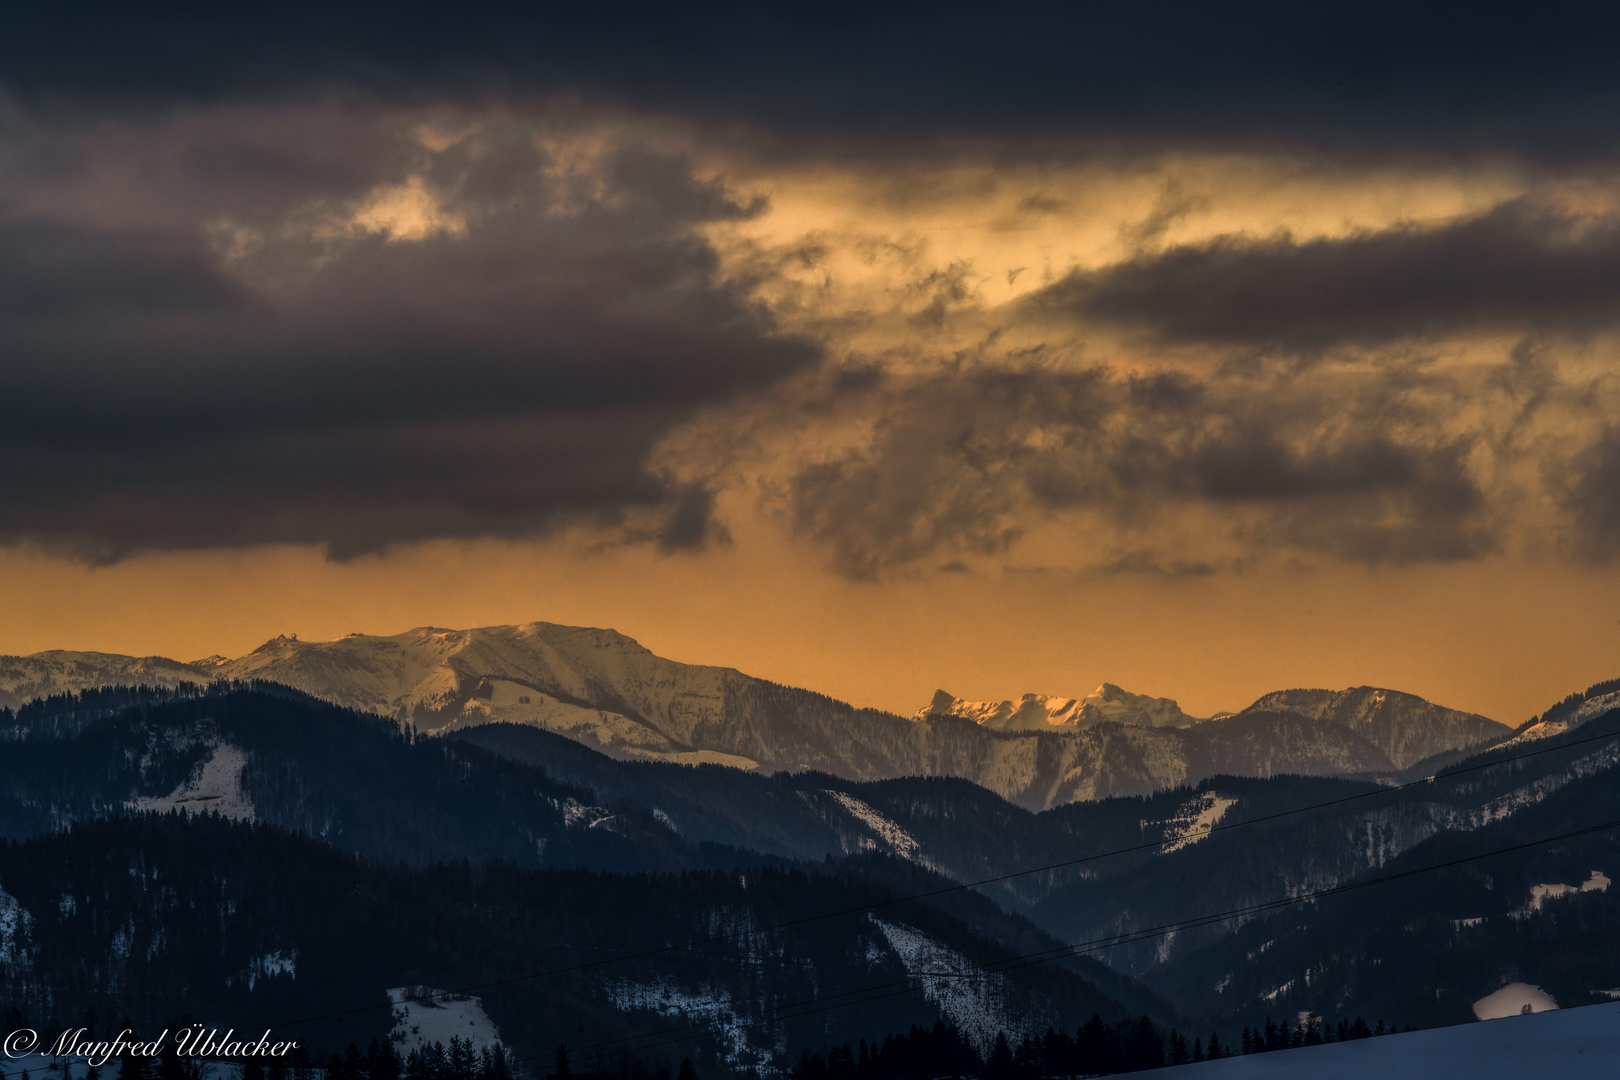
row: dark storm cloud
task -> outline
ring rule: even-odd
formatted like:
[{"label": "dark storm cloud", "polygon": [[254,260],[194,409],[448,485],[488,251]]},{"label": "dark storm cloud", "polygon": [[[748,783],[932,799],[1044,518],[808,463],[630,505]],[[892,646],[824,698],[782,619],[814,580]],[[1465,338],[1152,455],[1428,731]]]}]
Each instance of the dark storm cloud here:
[{"label": "dark storm cloud", "polygon": [[[99,557],[145,548],[276,541],[323,542],[338,556],[424,536],[528,533],[569,512],[613,516],[635,506],[669,510],[656,540],[668,549],[699,545],[713,533],[707,492],[669,492],[643,469],[649,448],[670,426],[704,405],[768,383],[814,359],[808,346],[771,336],[762,315],[715,281],[715,257],[693,229],[748,214],[676,155],[627,144],[601,154],[578,176],[559,169],[518,124],[493,123],[455,148],[421,158],[411,176],[374,175],[372,193],[317,201],[286,216],[261,215],[252,226],[216,220],[213,247],[203,229],[122,229],[56,220],[0,220],[0,538],[70,544]],[[356,224],[379,199],[384,207],[369,228]]]},{"label": "dark storm cloud", "polygon": [[[1474,558],[1495,546],[1484,496],[1466,468],[1470,442],[1437,436],[1439,413],[1389,403],[1387,388],[1312,390],[1286,378],[1270,385],[1225,388],[1180,376],[1129,380],[1102,369],[1085,372],[978,370],[950,374],[873,390],[882,418],[870,443],[801,468],[786,489],[796,529],[827,544],[841,573],[865,580],[944,552],[1000,555],[1018,541],[1028,525],[1086,511],[1127,535],[1187,508],[1212,508],[1233,539],[1255,550],[1299,549],[1361,564]],[[1108,571],[1204,574],[1218,568],[1209,560],[1163,559],[1144,549],[1131,549],[1101,567]]]},{"label": "dark storm cloud", "polygon": [[1612,61],[1620,14],[1607,5],[1359,2],[1214,4],[1177,0],[1101,5],[1046,2],[989,8],[981,3],[764,5],[732,3],[692,5],[333,4],[299,0],[270,5],[132,5],[103,2],[11,5],[0,19],[0,72],[8,89],[32,103],[219,102],[353,87],[401,101],[516,93],[576,93],[629,107],[832,134],[1059,134],[1276,139],[1434,149],[1498,148],[1557,155],[1608,155],[1620,134],[1620,84]]},{"label": "dark storm cloud", "polygon": [[1312,349],[1342,342],[1363,343],[1477,327],[1524,327],[1580,330],[1620,323],[1620,229],[1609,223],[1584,230],[1582,222],[1535,211],[1521,200],[1480,217],[1438,229],[1398,228],[1338,240],[1224,239],[1206,245],[1179,247],[1093,272],[1076,272],[1033,298],[1032,307],[1137,325],[1165,338]]},{"label": "dark storm cloud", "polygon": [[66,328],[80,328],[135,316],[224,310],[242,304],[242,291],[217,273],[211,257],[198,244],[162,234],[138,233],[104,234],[49,222],[0,222],[0,324],[13,336],[54,335]]}]

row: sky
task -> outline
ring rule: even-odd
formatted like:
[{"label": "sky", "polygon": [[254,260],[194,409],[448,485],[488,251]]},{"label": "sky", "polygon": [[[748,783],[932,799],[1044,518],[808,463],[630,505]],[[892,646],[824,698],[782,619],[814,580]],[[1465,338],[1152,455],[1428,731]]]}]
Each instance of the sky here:
[{"label": "sky", "polygon": [[81,649],[175,656],[238,655],[283,632],[307,638],[540,620],[614,627],[671,659],[725,665],[865,704],[911,713],[941,687],[966,698],[1085,693],[1107,680],[1208,715],[1283,687],[1385,685],[1513,723],[1620,669],[1620,85],[1611,61],[1620,18],[1590,5],[1167,4],[979,6],[458,7],[286,4],[246,13],[213,6],[47,5],[0,14],[0,652]]}]

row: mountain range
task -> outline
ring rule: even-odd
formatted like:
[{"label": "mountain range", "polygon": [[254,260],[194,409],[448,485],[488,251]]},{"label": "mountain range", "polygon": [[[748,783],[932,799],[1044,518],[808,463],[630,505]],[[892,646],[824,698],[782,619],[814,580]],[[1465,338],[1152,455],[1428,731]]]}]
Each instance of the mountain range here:
[{"label": "mountain range", "polygon": [[[714,1043],[703,1024],[681,1045],[730,1071],[777,1067],[785,1041],[852,1040],[947,1018],[983,1055],[1002,1031],[1033,1033],[1070,1015],[1176,1019],[1174,1008],[1139,983],[1087,957],[1000,975],[990,970],[998,957],[1058,949],[1058,939],[926,866],[859,843],[871,826],[813,778],[797,783],[724,767],[617,761],[538,728],[495,725],[541,739],[557,756],[544,767],[479,746],[472,727],[438,739],[268,683],[218,683],[207,689],[110,689],[50,697],[6,714],[0,744],[0,1003],[46,1026],[85,1015],[131,1016],[142,1030],[200,1014],[244,1027],[314,1015],[313,1036],[331,1045],[387,1033],[386,988],[496,984],[483,1001],[503,1033],[528,1052],[555,1047],[557,1029],[611,1038],[695,1013],[738,1029]],[[803,1021],[776,1004],[829,996],[856,1000]],[[594,788],[567,778],[594,773],[617,780]],[[525,978],[560,967],[569,978]],[[963,972],[980,980],[960,993]],[[634,963],[601,965],[626,953]]]},{"label": "mountain range", "polygon": [[80,652],[49,652],[0,659],[0,705],[109,685],[261,680],[279,683],[344,707],[376,713],[438,735],[499,720],[553,731],[621,759],[729,765],[760,772],[817,770],[854,781],[916,776],[960,776],[1032,810],[1116,795],[1147,794],[1221,774],[1259,777],[1290,773],[1333,776],[1398,775],[1440,755],[1469,751],[1509,737],[1505,725],[1388,689],[1290,690],[1265,695],[1246,709],[1204,720],[1186,716],[1173,700],[1130,693],[1108,683],[1083,699],[1028,695],[999,703],[965,702],[943,691],[911,718],[852,706],[811,691],[783,686],[730,669],[667,661],[613,630],[531,623],[464,630],[421,628],[390,636],[357,634],[321,643],[280,636],[244,656],[191,662]]},{"label": "mountain range", "polygon": [[[142,1024],[207,1009],[245,1018],[355,1011],[389,987],[470,985],[580,963],[558,947],[625,952],[625,925],[647,928],[649,948],[810,919],[804,932],[763,932],[761,949],[726,936],[700,957],[642,960],[485,997],[492,1018],[532,1053],[564,1022],[602,1038],[677,1022],[698,1025],[686,1047],[733,1071],[780,1065],[779,1048],[945,1018],[983,1045],[999,1030],[1015,1039],[1098,1012],[1111,1021],[1145,1013],[1162,1025],[1244,1026],[1302,1011],[1430,1024],[1459,1022],[1502,984],[1533,983],[1564,1005],[1602,999],[1620,983],[1620,948],[1605,929],[1620,915],[1620,854],[1611,825],[1620,821],[1620,684],[1602,684],[1556,705],[1508,739],[1406,786],[1352,778],[1212,776],[1197,785],[1031,811],[958,777],[877,779],[614,759],[552,731],[509,722],[457,726],[431,737],[268,681],[196,687],[92,690],[28,703],[0,717],[0,997],[34,1015],[132,1012]],[[724,1033],[756,1002],[859,995],[864,986],[894,987],[880,1008],[840,1006],[808,1027],[771,1012],[740,1040]],[[1339,707],[1377,717],[1369,695]]]}]

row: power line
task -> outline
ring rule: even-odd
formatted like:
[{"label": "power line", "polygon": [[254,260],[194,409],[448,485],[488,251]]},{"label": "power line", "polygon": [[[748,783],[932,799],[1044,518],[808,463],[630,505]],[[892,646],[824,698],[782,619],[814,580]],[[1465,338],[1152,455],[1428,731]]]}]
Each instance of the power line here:
[{"label": "power line", "polygon": [[[725,1025],[732,1028],[750,1027],[778,1020],[796,1019],[914,992],[925,979],[955,978],[975,981],[1061,959],[1154,939],[1175,933],[1290,907],[1337,895],[1386,884],[1514,852],[1619,828],[1620,818],[1600,824],[1369,879],[1363,879],[1294,896],[1271,900],[1079,943],[1007,957],[982,966],[978,972],[910,975],[904,980],[777,1006],[775,1015],[765,1015]],[[706,1021],[578,1046],[574,1051],[588,1051],[680,1031],[692,1031],[699,1035],[717,1022]],[[681,1043],[696,1035],[685,1036],[628,1048],[633,1053]],[[519,1063],[541,1059],[548,1055],[541,1053],[514,1059]],[[789,1014],[783,1011],[801,1004],[820,1005]],[[16,1073],[0,1073],[0,1079],[13,1080],[27,1070]],[[834,1000],[864,995],[853,1001]],[[447,996],[453,992],[445,991],[433,996]]]},{"label": "power line", "polygon": [[830,919],[921,900],[1124,855],[1138,853],[1301,814],[1404,791],[1569,748],[1620,738],[1620,732],[1610,732],[1451,770],[1415,780],[1222,825],[1214,825],[1178,836],[1116,849],[865,904],[677,944],[498,979],[394,1001],[280,1021],[271,1027],[288,1027],[403,1004],[487,990],[526,981],[574,973],[621,962],[650,958]]},{"label": "power line", "polygon": [[[1489,858],[1620,827],[1619,818],[1601,824],[1370,879],[1363,879],[1294,896],[1263,902],[1091,940],[1087,942],[1012,956],[982,966],[978,972],[911,975],[903,982],[892,982],[774,1007],[775,1013],[723,1025],[733,1029],[803,1017],[911,993],[930,979],[979,980],[1044,963],[1154,939],[1180,932],[1269,912],[1375,886],[1387,884]],[[702,1034],[718,1022],[710,1020],[575,1047],[581,1052],[686,1030],[692,1034],[628,1048],[634,1053],[685,1041]],[[789,1013],[785,1010],[824,1002],[820,1007]],[[542,1054],[516,1059],[523,1062],[546,1056]],[[834,1000],[854,997],[858,1000]]]},{"label": "power line", "polygon": [[[732,1029],[803,1017],[911,993],[928,979],[980,980],[1011,971],[1260,914],[1572,838],[1620,828],[1617,820],[1380,877],[1359,880],[1286,898],[1272,900],[1082,942],[1006,957],[971,973],[929,973],[893,982],[775,1006],[775,1013],[725,1024]],[[1136,851],[1147,850],[1183,840],[1185,836],[1121,849],[847,909],[617,957],[388,1002],[386,1007],[466,994],[471,991],[673,952],[849,914],[857,913]],[[1580,739],[1423,778],[1418,780],[1203,830],[1206,835],[1411,788],[1564,749],[1620,738],[1620,732]],[[691,1034],[630,1048],[634,1053],[687,1041],[719,1023],[711,1020],[632,1035],[578,1047],[581,1052],[683,1031]],[[382,1007],[368,1006],[272,1024],[271,1028],[341,1017]],[[16,1080],[20,1073],[0,1073],[0,1080]],[[517,1059],[521,1063],[546,1056],[541,1054]],[[815,1007],[785,1012],[806,1005]]]}]

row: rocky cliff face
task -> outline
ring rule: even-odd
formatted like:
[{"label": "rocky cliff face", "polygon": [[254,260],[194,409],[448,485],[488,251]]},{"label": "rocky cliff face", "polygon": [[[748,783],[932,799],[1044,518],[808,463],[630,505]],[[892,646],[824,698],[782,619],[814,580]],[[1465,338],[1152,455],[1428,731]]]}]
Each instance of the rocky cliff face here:
[{"label": "rocky cliff face", "polygon": [[915,714],[915,718],[950,715],[968,719],[993,731],[1035,731],[1065,728],[1081,728],[1109,722],[1146,727],[1187,727],[1200,719],[1183,713],[1177,702],[1171,699],[1131,693],[1111,683],[1104,683],[1084,698],[1066,698],[1028,693],[1015,700],[1010,699],[999,702],[975,702],[958,698],[944,690],[937,691],[929,705]]}]

